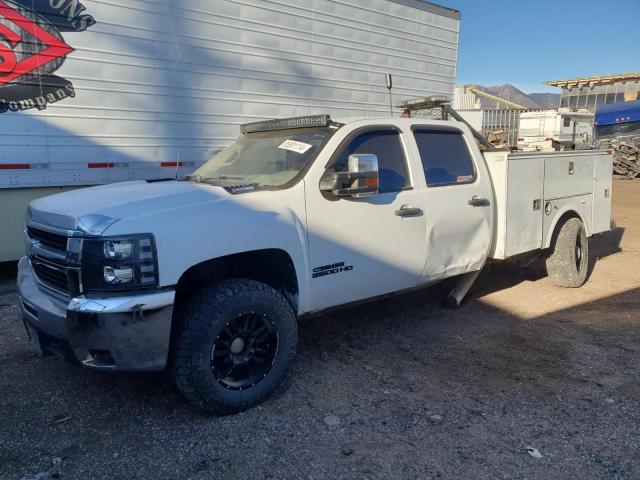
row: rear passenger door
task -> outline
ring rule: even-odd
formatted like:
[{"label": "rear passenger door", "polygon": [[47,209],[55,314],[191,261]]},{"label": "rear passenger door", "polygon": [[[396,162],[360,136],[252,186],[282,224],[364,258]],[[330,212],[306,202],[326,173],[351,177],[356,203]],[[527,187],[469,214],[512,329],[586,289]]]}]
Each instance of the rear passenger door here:
[{"label": "rear passenger door", "polygon": [[484,162],[475,146],[468,143],[468,139],[473,140],[470,134],[466,135],[459,128],[439,126],[413,126],[413,135],[422,164],[427,187],[425,195],[426,199],[425,215],[426,221],[426,261],[422,280],[427,281],[477,270],[481,268],[491,245],[492,238],[493,200],[490,179]]},{"label": "rear passenger door", "polygon": [[360,128],[348,133],[326,166],[336,171],[346,171],[349,154],[375,154],[379,160],[379,194],[361,198],[325,196],[319,189],[319,177],[309,181],[306,185],[310,267],[312,271],[310,295],[311,311],[417,286],[423,272],[425,256],[425,218],[423,212],[423,192],[414,189],[413,176],[409,164],[406,143],[411,141],[411,132],[402,133],[398,128],[381,125]]}]

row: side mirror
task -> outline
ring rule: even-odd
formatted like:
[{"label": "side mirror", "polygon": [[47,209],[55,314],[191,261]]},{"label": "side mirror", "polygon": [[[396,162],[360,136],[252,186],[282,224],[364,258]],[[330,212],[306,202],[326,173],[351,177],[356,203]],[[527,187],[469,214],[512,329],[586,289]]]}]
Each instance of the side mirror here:
[{"label": "side mirror", "polygon": [[322,177],[320,183],[320,191],[327,192],[339,197],[344,196],[349,196],[357,198],[374,195],[378,194],[379,180],[378,162],[376,154],[353,154],[348,157],[348,168],[346,172],[336,172],[332,169],[328,169]]}]

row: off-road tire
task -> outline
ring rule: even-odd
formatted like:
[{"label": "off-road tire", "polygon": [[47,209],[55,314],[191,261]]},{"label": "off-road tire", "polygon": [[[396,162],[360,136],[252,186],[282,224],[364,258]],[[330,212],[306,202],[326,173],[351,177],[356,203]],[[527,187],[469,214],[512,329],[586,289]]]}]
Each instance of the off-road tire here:
[{"label": "off-road tire", "polygon": [[[256,281],[243,279],[227,279],[198,291],[191,298],[185,309],[180,331],[175,344],[172,373],[177,387],[190,402],[205,411],[217,415],[228,415],[248,409],[267,399],[274,391],[282,380],[296,353],[297,337],[296,317],[289,302],[279,292],[267,285]],[[218,381],[212,370],[212,349],[217,337],[230,320],[247,312],[254,312],[259,315],[267,316],[277,335],[277,349],[270,369],[260,381],[244,390],[230,390]]]},{"label": "off-road tire", "polygon": [[555,285],[563,287],[576,288],[581,286],[586,282],[589,266],[589,250],[585,227],[579,218],[570,218],[559,227],[554,235],[549,255],[546,260],[547,273]]}]

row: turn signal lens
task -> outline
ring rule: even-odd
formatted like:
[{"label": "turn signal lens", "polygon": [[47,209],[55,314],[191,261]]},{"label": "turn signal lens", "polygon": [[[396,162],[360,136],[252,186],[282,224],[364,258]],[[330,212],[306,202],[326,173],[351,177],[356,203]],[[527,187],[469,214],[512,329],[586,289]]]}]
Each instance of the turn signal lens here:
[{"label": "turn signal lens", "polygon": [[376,189],[379,185],[379,181],[378,178],[367,178],[366,181],[366,186],[369,187],[376,187]]}]

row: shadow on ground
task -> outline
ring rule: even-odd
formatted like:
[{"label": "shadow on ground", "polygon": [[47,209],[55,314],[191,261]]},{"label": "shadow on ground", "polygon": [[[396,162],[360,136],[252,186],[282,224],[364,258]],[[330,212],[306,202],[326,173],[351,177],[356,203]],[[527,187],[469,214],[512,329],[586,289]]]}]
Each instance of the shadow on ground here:
[{"label": "shadow on ground", "polygon": [[[9,478],[42,471],[57,472],[64,478],[145,478],[161,476],[175,478],[309,478],[494,478],[501,473],[509,477],[558,478],[565,474],[581,478],[636,478],[640,475],[636,427],[639,423],[640,325],[633,322],[640,299],[639,289],[526,321],[472,299],[456,312],[440,307],[448,286],[440,286],[355,306],[300,322],[300,354],[284,387],[264,405],[243,414],[224,418],[205,418],[189,406],[162,375],[107,375],[84,370],[52,357],[36,358],[26,351],[24,334],[3,316],[0,383],[0,417],[0,470]],[[536,461],[524,451],[529,444],[541,450],[543,458]],[[322,421],[329,414],[339,417],[339,426],[328,426]],[[605,313],[616,310],[615,319]]]}]

